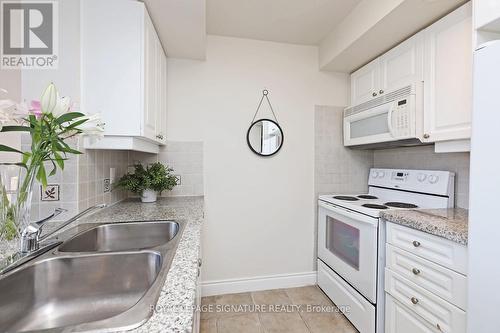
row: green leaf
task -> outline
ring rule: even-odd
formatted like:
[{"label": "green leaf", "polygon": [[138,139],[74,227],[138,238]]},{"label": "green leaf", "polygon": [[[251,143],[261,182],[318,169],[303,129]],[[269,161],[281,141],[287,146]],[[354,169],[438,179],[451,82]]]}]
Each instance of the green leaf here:
[{"label": "green leaf", "polygon": [[17,131],[26,132],[30,132],[31,130],[31,128],[26,126],[3,126],[0,132],[12,132]]},{"label": "green leaf", "polygon": [[59,154],[55,151],[53,151],[53,152],[55,159],[54,159],[57,164],[61,169],[62,170],[64,170],[64,160],[61,156],[60,154]]},{"label": "green leaf", "polygon": [[0,151],[5,152],[13,152],[23,154],[22,152],[18,150],[8,146],[2,145],[0,143]]},{"label": "green leaf", "polygon": [[47,180],[46,171],[43,163],[41,163],[36,176],[37,180],[41,183],[43,188],[46,188],[47,184]]},{"label": "green leaf", "polygon": [[57,123],[60,124],[71,121],[72,120],[76,118],[84,116],[84,114],[79,112],[70,112],[62,115],[58,118],[56,120]]},{"label": "green leaf", "polygon": [[67,131],[69,129],[72,129],[86,122],[87,122],[88,119],[82,119],[80,120],[75,122],[66,127]]}]

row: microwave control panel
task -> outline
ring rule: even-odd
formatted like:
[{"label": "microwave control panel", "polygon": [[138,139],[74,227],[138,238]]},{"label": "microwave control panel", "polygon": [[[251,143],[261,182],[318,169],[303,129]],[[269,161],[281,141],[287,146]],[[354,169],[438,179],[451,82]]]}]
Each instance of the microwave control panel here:
[{"label": "microwave control panel", "polygon": [[391,123],[392,125],[392,130],[395,137],[406,137],[411,135],[410,130],[410,123],[411,119],[410,110],[410,102],[409,98],[406,98],[395,101],[393,106]]}]

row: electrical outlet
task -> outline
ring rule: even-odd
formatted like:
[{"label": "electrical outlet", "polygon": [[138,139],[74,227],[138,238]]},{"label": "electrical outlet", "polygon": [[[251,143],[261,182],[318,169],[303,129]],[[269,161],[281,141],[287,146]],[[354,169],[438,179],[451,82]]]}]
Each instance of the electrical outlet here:
[{"label": "electrical outlet", "polygon": [[177,185],[181,185],[181,175],[174,175],[175,179],[176,179]]},{"label": "electrical outlet", "polygon": [[111,191],[110,179],[104,179],[104,193],[107,193]]}]

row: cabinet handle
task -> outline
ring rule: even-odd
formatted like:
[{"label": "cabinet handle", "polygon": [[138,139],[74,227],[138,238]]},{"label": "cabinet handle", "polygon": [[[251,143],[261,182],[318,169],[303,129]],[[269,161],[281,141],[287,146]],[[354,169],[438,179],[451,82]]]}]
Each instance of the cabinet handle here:
[{"label": "cabinet handle", "polygon": [[422,136],[426,139],[427,139],[431,136],[429,134],[425,134]]},{"label": "cabinet handle", "polygon": [[164,139],[162,138],[164,138],[162,134],[158,134],[157,136],[156,134],[156,138],[162,140]]},{"label": "cabinet handle", "polygon": [[415,240],[416,241],[414,241],[411,243],[415,246],[413,247],[418,247],[422,244],[420,242]]},{"label": "cabinet handle", "polygon": [[411,300],[411,301],[413,304],[417,304],[419,301],[416,297],[412,297]]},{"label": "cabinet handle", "polygon": [[373,97],[376,97],[377,95],[376,91],[375,93],[374,91],[372,94]]},{"label": "cabinet handle", "polygon": [[379,93],[379,94],[383,94],[384,92],[384,90],[380,90]]},{"label": "cabinet handle", "polygon": [[417,268],[413,268],[412,271],[413,274],[417,275],[421,273],[422,272],[418,269]]},{"label": "cabinet handle", "polygon": [[198,267],[201,267],[202,265],[202,260],[200,257],[197,262],[198,262]]}]

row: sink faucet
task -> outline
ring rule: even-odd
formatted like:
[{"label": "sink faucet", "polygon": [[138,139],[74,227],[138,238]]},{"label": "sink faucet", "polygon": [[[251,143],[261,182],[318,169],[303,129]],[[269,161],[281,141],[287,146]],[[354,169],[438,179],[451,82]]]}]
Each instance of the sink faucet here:
[{"label": "sink faucet", "polygon": [[91,207],[85,210],[73,217],[62,223],[54,230],[50,233],[41,238],[42,228],[46,223],[62,213],[67,211],[66,209],[58,208],[49,216],[39,221],[30,223],[21,233],[20,252],[23,254],[28,254],[34,252],[38,250],[41,242],[50,236],[54,234],[76,220],[96,209],[106,207],[106,204],[99,204]]}]

